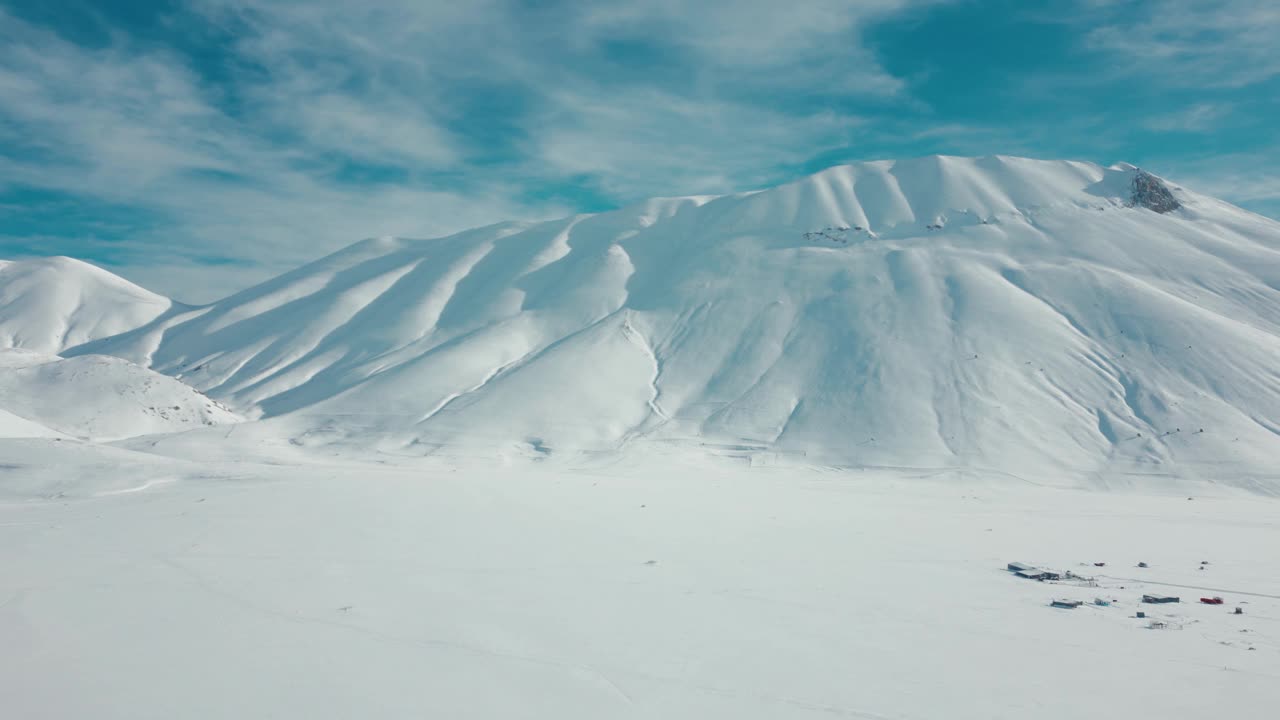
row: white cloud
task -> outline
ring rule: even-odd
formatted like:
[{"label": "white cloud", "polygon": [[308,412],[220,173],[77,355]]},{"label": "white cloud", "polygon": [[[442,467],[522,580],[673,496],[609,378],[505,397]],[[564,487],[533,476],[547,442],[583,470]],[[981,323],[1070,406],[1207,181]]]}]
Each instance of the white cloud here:
[{"label": "white cloud", "polygon": [[[233,118],[214,104],[211,93],[179,59],[165,52],[124,47],[87,49],[0,13],[0,123],[18,152],[0,159],[0,187],[29,186],[129,207],[158,219],[110,249],[132,259],[123,274],[155,279],[154,289],[191,301],[209,300],[263,272],[246,273],[234,267],[204,267],[201,258],[240,260],[277,272],[371,235],[434,236],[507,217],[558,214],[561,207],[530,207],[517,201],[520,189],[497,178],[474,181],[456,189],[436,188],[412,181],[392,186],[344,184],[333,179],[332,157],[381,160],[434,169],[449,167],[457,157],[437,126],[420,118],[401,96],[381,107],[329,92],[307,96],[292,85],[279,84],[271,102],[253,105],[249,120]],[[292,131],[302,140],[283,144],[273,133]],[[271,96],[266,87],[249,91]],[[49,244],[32,237],[32,246]]]},{"label": "white cloud", "polygon": [[1192,177],[1193,186],[1209,194],[1232,198],[1237,202],[1244,204],[1280,201],[1280,175],[1263,169],[1255,168],[1242,171],[1238,167],[1207,169]]},{"label": "white cloud", "polygon": [[788,115],[763,107],[726,102],[689,100],[651,89],[612,93],[607,99],[564,91],[554,94],[554,105],[563,118],[536,137],[535,162],[567,175],[586,174],[602,177],[605,190],[618,196],[636,198],[665,193],[719,193],[754,186],[767,179],[761,172],[803,161],[817,152],[847,145],[863,122],[861,118],[826,112],[805,116]]},{"label": "white cloud", "polygon": [[[771,174],[870,140],[880,148],[934,142],[952,152],[1036,152],[1058,128],[1025,128],[946,122],[922,130],[920,117],[888,127],[856,115],[826,110],[811,97],[857,98],[921,109],[867,48],[861,35],[877,20],[946,0],[821,0],[788,4],[762,0],[647,0],[625,3],[426,2],[415,0],[357,3],[334,0],[196,0],[173,20],[175,34],[194,24],[221,37],[220,77],[212,80],[180,53],[118,35],[105,47],[84,47],[0,12],[0,144],[18,151],[0,157],[0,186],[31,186],[136,210],[146,218],[127,239],[109,244],[126,275],[185,300],[207,300],[367,236],[386,234],[426,237],[509,218],[545,217],[579,209],[524,199],[565,179],[581,180],[620,204],[656,194],[722,192],[779,180]],[[1125,71],[1150,75],[1163,83],[1239,86],[1280,74],[1280,53],[1269,35],[1280,11],[1262,0],[1168,0],[1118,12],[1124,2],[1094,3],[1113,22],[1089,35],[1091,44],[1115,54]],[[1151,129],[1210,130],[1227,110],[1207,102],[1145,121]],[[1227,196],[1274,198],[1267,179],[1223,179],[1216,184]],[[638,47],[644,62],[618,58],[615,45]],[[354,182],[345,171],[361,163],[374,168]],[[225,258],[240,265],[202,265],[201,258]],[[32,236],[29,243],[36,252],[49,241]]]},{"label": "white cloud", "polygon": [[1144,124],[1147,128],[1158,131],[1173,132],[1208,132],[1218,127],[1219,123],[1230,114],[1230,108],[1221,104],[1199,103],[1175,112],[1156,115],[1147,119]]},{"label": "white cloud", "polygon": [[[866,24],[912,7],[939,4],[944,0],[812,0],[802,3],[781,3],[774,0],[748,0],[691,3],[680,0],[652,0],[645,2],[604,4],[587,11],[583,27],[590,38],[620,32],[633,33],[640,31],[661,37],[674,45],[691,50],[700,63],[689,71],[713,77],[716,72],[727,72],[741,82],[765,68],[788,68],[784,82],[802,84],[822,77],[828,88],[865,94],[895,93],[902,89],[901,81],[887,73],[863,46],[859,34]],[[774,76],[756,77],[759,82]]]},{"label": "white cloud", "polygon": [[1275,36],[1280,24],[1280,3],[1269,0],[1130,0],[1126,2],[1093,3],[1108,11],[1123,10],[1123,19],[1115,18],[1107,25],[1094,29],[1088,37],[1094,47],[1115,53],[1132,73],[1145,75],[1165,85],[1188,87],[1242,87],[1280,76],[1280,44]]},{"label": "white cloud", "polygon": [[[214,81],[179,53],[115,32],[107,47],[84,47],[0,11],[0,140],[17,151],[0,158],[0,187],[28,186],[133,209],[149,219],[111,249],[130,258],[124,274],[156,279],[155,289],[190,300],[210,299],[263,272],[198,265],[201,258],[226,258],[277,271],[373,234],[429,236],[512,217],[548,216],[571,209],[520,199],[565,179],[592,175],[596,187],[622,203],[657,193],[727,190],[763,182],[768,171],[849,142],[862,120],[831,112],[771,106],[779,91],[892,97],[903,88],[865,49],[858,36],[870,21],[936,0],[822,0],[790,6],[760,0],[539,5],[493,0],[457,3],[390,0],[386,2],[196,0],[169,20],[175,34],[194,24],[228,42]],[[633,66],[622,67],[621,79],[596,70],[617,42],[637,42],[690,61],[669,78],[650,77]],[[343,173],[355,163],[385,170],[385,182],[354,182]],[[478,122],[496,124],[492,137],[470,132]]]},{"label": "white cloud", "polygon": [[1260,160],[1258,155],[1225,154],[1167,163],[1161,170],[1162,174],[1197,192],[1224,199],[1258,213],[1274,218],[1280,218],[1280,173],[1276,172],[1273,164]]}]

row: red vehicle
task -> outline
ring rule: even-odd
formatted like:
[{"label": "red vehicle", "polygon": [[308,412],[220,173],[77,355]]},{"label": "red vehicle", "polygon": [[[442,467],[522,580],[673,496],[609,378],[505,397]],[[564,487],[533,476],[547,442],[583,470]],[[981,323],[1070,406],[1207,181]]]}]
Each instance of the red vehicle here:
[{"label": "red vehicle", "polygon": [[1203,597],[1199,599],[1201,603],[1213,605],[1220,605],[1224,603],[1223,598],[1219,597],[1213,597],[1211,598]]}]

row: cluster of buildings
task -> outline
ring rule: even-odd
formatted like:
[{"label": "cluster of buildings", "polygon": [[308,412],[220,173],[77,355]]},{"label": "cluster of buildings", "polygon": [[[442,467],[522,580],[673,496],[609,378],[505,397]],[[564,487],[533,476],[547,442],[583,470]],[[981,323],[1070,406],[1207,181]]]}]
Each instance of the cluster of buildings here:
[{"label": "cluster of buildings", "polygon": [[[1021,578],[1040,581],[1058,581],[1064,579],[1064,574],[1019,562],[1010,562],[1007,566],[1008,571]],[[1142,594],[1141,603],[1158,604],[1181,603],[1180,597],[1169,594]],[[1066,599],[1055,599],[1050,604],[1055,607],[1066,608],[1075,608],[1084,605],[1082,601]],[[1222,597],[1200,597],[1200,603],[1211,605],[1220,605],[1225,603]],[[1066,579],[1091,580],[1068,572],[1065,575]],[[1107,607],[1111,602],[1098,598],[1094,604]],[[1233,614],[1243,614],[1242,609],[1237,607]],[[1137,612],[1137,618],[1145,617],[1145,613]],[[1147,563],[1139,563],[1139,567],[1147,567]],[[1106,563],[1093,563],[1098,566],[1102,566]],[[1208,563],[1201,562],[1201,569]]]}]

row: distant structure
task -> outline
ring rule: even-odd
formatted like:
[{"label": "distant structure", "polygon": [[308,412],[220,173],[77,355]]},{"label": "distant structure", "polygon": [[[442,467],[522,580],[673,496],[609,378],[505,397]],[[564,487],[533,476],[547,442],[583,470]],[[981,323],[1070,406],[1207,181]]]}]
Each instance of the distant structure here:
[{"label": "distant structure", "polygon": [[1017,562],[1010,562],[1007,567],[1009,571],[1022,578],[1044,581],[1047,580],[1061,580],[1061,575],[1055,572],[1038,568],[1025,563]]},{"label": "distant structure", "polygon": [[1143,603],[1157,604],[1174,603],[1180,603],[1180,598],[1178,597],[1165,595],[1158,595],[1144,594],[1142,598]]}]

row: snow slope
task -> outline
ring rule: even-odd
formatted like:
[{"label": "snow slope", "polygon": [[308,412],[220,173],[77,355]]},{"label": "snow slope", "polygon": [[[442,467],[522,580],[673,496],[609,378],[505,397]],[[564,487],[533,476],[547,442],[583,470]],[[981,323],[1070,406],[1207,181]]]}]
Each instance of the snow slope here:
[{"label": "snow slope", "polygon": [[150,322],[171,308],[171,301],[137,286],[95,266],[66,257],[52,257],[18,261],[0,261],[0,348],[21,348],[56,355],[66,349],[93,340],[118,334]]},{"label": "snow slope", "polygon": [[661,198],[617,211],[540,223],[495,225],[436,240],[371,239],[232,297],[78,349],[124,357],[172,375],[248,414],[279,418],[282,432],[377,445],[388,452],[420,453],[447,446],[523,448],[530,454],[615,450],[641,439],[683,442],[846,465],[966,466],[1090,477],[1099,472],[1274,475],[1280,428],[1280,224],[1178,187],[1170,190],[1180,207],[1163,214],[1133,204],[1136,168],[1002,157],[931,157],[837,167],[774,189],[720,197]]},{"label": "snow slope", "polygon": [[52,437],[62,434],[85,439],[108,441],[141,435],[177,432],[188,429],[240,421],[235,414],[180,382],[118,358],[89,355],[66,359],[22,350],[0,350],[0,437]]},{"label": "snow slope", "polygon": [[59,437],[61,434],[40,424],[13,414],[0,408],[0,438],[32,438]]}]

